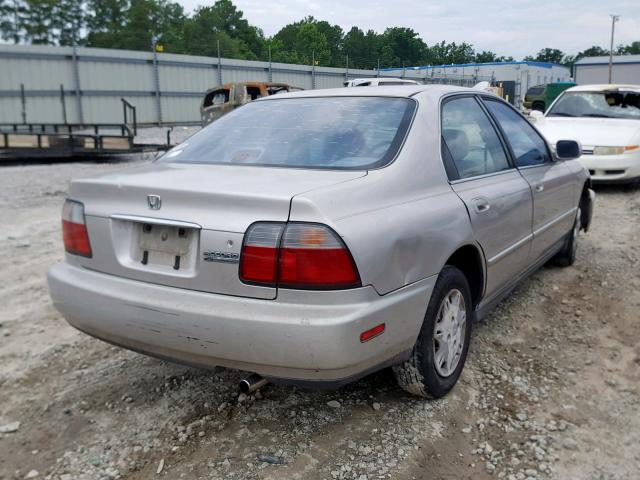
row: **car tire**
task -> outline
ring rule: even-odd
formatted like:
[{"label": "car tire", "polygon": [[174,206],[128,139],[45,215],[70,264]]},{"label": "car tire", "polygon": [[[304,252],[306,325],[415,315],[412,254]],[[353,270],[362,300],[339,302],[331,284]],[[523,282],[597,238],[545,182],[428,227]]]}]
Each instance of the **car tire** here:
[{"label": "car tire", "polygon": [[534,102],[532,105],[532,110],[536,110],[544,113],[545,109],[545,105],[544,102]]},{"label": "car tire", "polygon": [[578,207],[574,224],[571,230],[567,235],[564,245],[561,251],[555,256],[554,260],[556,264],[563,267],[567,267],[573,265],[575,262],[578,243],[578,237],[581,226],[581,215],[582,209]]},{"label": "car tire", "polygon": [[[464,366],[468,351],[474,312],[468,281],[463,273],[457,267],[445,266],[439,275],[433,290],[422,327],[415,345],[408,360],[399,365],[392,367],[399,387],[412,394],[427,398],[440,398],[447,394],[457,382]],[[455,315],[455,301],[465,314]],[[451,345],[455,345],[453,356],[447,355]]]}]

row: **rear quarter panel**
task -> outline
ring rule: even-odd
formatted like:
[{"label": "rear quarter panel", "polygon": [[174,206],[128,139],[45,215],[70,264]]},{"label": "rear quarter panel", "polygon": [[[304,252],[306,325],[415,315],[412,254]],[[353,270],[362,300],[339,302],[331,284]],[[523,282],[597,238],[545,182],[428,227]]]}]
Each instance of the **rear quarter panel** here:
[{"label": "rear quarter panel", "polygon": [[451,254],[465,244],[475,244],[466,208],[450,187],[440,157],[440,147],[437,98],[419,98],[419,106],[409,134],[403,147],[394,162],[383,168],[369,171],[365,177],[297,195],[292,200],[290,220],[322,222],[330,225],[341,236],[352,253],[364,285],[372,285],[382,295],[430,276],[438,274]]}]

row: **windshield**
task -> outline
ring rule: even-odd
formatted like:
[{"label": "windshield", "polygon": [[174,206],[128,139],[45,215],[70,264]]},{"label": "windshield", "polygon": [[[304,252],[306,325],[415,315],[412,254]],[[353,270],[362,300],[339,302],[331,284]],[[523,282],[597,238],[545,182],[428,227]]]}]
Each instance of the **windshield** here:
[{"label": "windshield", "polygon": [[640,92],[615,90],[617,91],[595,92],[568,92],[561,96],[548,112],[547,116],[611,118],[626,119],[636,119],[640,120]]},{"label": "windshield", "polygon": [[416,105],[414,101],[404,98],[370,97],[321,97],[317,98],[284,98],[250,103],[215,121],[185,142],[175,147],[164,156],[161,161],[175,162],[339,169],[365,169],[387,165],[396,154],[408,128]]}]

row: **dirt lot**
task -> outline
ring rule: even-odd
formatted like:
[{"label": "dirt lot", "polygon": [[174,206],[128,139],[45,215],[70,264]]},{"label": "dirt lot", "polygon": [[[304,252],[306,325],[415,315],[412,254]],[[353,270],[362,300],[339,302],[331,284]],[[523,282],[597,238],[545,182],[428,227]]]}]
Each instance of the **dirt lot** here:
[{"label": "dirt lot", "polygon": [[485,320],[475,326],[469,360],[460,383],[445,400],[425,401],[403,394],[386,370],[333,393],[269,385],[254,396],[239,396],[235,386],[244,373],[221,369],[212,373],[174,365],[115,348],[73,330],[50,305],[45,278],[46,267],[63,258],[59,227],[60,209],[70,178],[121,168],[139,159],[117,162],[0,167],[0,408],[0,479],[45,478],[70,480],[123,478],[130,479],[386,479],[631,479],[640,476],[640,190],[600,189],[593,230],[581,238],[578,262],[571,268],[546,267],[522,285]]}]

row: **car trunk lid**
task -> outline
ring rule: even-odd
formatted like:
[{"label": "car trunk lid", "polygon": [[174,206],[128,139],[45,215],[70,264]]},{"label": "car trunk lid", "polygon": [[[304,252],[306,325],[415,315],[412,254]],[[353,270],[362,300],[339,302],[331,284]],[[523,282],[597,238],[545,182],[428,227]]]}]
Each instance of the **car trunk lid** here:
[{"label": "car trunk lid", "polygon": [[258,298],[274,298],[277,292],[272,288],[243,284],[238,278],[238,262],[244,234],[249,225],[257,221],[287,221],[292,197],[298,194],[364,176],[365,171],[334,171],[238,166],[158,163],[92,178],[73,181],[70,190],[70,197],[83,203],[93,254],[93,258],[77,258],[76,261],[87,268],[128,278],[164,285],[209,292]]}]

